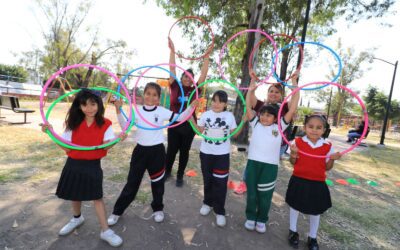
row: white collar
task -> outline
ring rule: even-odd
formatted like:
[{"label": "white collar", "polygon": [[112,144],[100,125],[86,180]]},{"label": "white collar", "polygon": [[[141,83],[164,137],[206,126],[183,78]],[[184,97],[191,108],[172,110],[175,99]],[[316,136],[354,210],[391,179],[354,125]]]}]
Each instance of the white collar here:
[{"label": "white collar", "polygon": [[318,139],[318,141],[314,144],[306,135],[302,137],[302,140],[310,145],[313,149],[323,146],[323,144],[328,144],[330,143],[326,140],[322,138]]}]

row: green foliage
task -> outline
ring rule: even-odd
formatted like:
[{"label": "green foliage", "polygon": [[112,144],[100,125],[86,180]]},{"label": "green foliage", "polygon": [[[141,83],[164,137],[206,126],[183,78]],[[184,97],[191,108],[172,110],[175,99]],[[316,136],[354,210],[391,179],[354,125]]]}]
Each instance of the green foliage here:
[{"label": "green foliage", "polygon": [[[13,81],[18,82],[25,82],[27,81],[28,73],[24,68],[20,66],[10,65],[0,64],[0,75],[3,75],[13,77],[9,80]],[[3,79],[4,77],[0,78]]]},{"label": "green foliage", "polygon": [[[350,93],[345,90],[338,87],[329,87],[322,90],[318,91],[317,96],[317,101],[327,103],[325,108],[327,111],[330,104],[330,111],[329,113],[334,115],[334,121],[333,125],[336,125],[336,122],[341,119],[342,116],[352,114],[353,114],[355,110],[358,115],[361,111],[360,109],[357,111],[358,104],[354,97]],[[344,86],[348,86],[355,80],[362,77],[364,72],[361,68],[361,64],[372,61],[373,56],[372,52],[368,51],[364,51],[359,54],[355,54],[354,49],[352,48],[343,49],[341,41],[339,38],[338,43],[336,50],[341,58],[343,66],[342,72],[339,79],[339,83]],[[334,69],[331,69],[329,77],[333,77],[336,73]],[[332,98],[329,97],[332,95]]]},{"label": "green foliage", "polygon": [[[388,97],[382,92],[384,91],[380,91],[375,87],[369,86],[367,93],[367,95],[363,97],[367,107],[368,113],[369,116],[376,120],[383,120],[385,116],[386,112],[386,108],[388,101]],[[389,119],[399,120],[400,118],[400,102],[397,100],[391,100],[391,106],[389,114]]]},{"label": "green foliage", "polygon": [[311,115],[313,112],[313,110],[311,108],[307,107],[298,107],[297,111],[297,115],[296,120],[300,121],[304,121],[305,120],[305,116],[307,115]]},{"label": "green foliage", "polygon": [[[40,14],[46,18],[46,23],[41,26],[45,46],[42,48],[22,53],[20,64],[28,66],[35,69],[39,68],[41,73],[45,79],[58,70],[69,65],[85,63],[85,64],[100,65],[106,68],[114,67],[121,71],[125,66],[125,61],[130,59],[134,52],[126,50],[126,42],[121,40],[116,41],[108,39],[102,40],[98,35],[98,27],[90,26],[85,24],[86,19],[91,9],[92,2],[88,0],[81,0],[77,1],[73,4],[65,0],[55,0],[47,1],[35,0],[41,12]],[[112,85],[112,79],[108,76],[103,76],[104,74],[92,69],[82,68],[63,73],[61,76],[66,79],[75,87],[83,87],[95,85],[108,86]],[[85,41],[81,41],[82,37],[86,37]]]}]

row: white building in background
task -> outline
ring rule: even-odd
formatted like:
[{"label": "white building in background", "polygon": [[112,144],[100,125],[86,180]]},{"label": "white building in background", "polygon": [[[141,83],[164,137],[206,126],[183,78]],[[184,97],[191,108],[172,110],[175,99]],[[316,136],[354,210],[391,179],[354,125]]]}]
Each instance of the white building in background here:
[{"label": "white building in background", "polygon": [[5,75],[0,75],[0,94],[5,95],[28,96],[40,96],[42,90],[41,79],[36,73],[36,72],[32,70],[28,70],[29,75],[28,78],[27,82],[22,83],[18,82],[18,78]]}]

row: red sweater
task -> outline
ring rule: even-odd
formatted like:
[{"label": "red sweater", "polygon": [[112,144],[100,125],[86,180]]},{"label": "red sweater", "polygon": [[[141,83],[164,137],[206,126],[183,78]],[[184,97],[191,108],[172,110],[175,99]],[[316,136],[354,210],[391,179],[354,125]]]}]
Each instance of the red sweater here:
[{"label": "red sweater", "polygon": [[[104,143],[103,141],[104,135],[107,129],[111,126],[112,122],[108,119],[104,119],[105,123],[100,127],[97,125],[95,121],[88,127],[85,120],[80,124],[78,128],[72,131],[72,143],[83,146],[96,146],[100,145]],[[86,151],[78,150],[72,150],[66,154],[73,159],[89,160],[93,160],[100,159],[107,155],[107,150],[101,149]]]},{"label": "red sweater", "polygon": [[[326,158],[317,158],[304,155],[300,153],[298,158],[295,163],[294,168],[293,175],[305,179],[319,181],[325,181],[326,177]],[[327,155],[330,151],[332,145],[323,143],[323,146],[317,148],[313,148],[306,142],[300,137],[299,137],[294,140],[298,149],[306,153],[316,155]]]}]

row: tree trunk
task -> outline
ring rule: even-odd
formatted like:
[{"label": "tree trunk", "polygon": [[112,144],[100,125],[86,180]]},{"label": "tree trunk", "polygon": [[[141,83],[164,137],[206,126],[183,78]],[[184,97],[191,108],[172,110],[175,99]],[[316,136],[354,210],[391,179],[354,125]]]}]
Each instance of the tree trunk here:
[{"label": "tree trunk", "polygon": [[[250,32],[247,37],[246,49],[243,57],[242,64],[242,70],[241,87],[248,87],[250,81],[250,77],[248,67],[250,53],[260,38],[260,34],[258,33]],[[264,11],[265,0],[256,0],[256,2],[252,4],[250,11],[249,29],[260,29],[261,24]],[[242,121],[243,113],[243,104],[239,96],[238,96],[236,100],[234,111],[235,119],[238,124]],[[243,128],[241,134],[234,140],[240,145],[248,145],[248,134],[249,130],[248,123],[246,123]],[[257,67],[256,66],[256,59],[253,63],[253,68]],[[243,95],[248,91],[242,91]],[[257,53],[255,51],[255,59]]]},{"label": "tree trunk", "polygon": [[[87,88],[89,84],[89,82],[93,73],[93,68],[89,68],[86,75],[84,80],[82,86],[83,87]],[[95,53],[93,51],[91,59],[91,63],[89,64],[93,65],[96,65],[98,58],[97,58]]]}]

